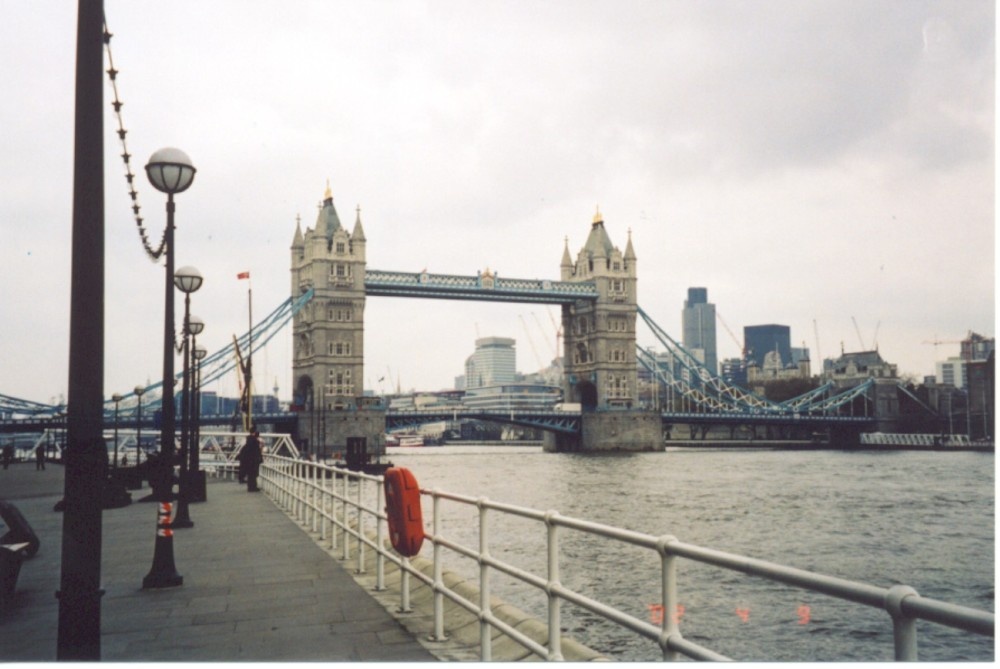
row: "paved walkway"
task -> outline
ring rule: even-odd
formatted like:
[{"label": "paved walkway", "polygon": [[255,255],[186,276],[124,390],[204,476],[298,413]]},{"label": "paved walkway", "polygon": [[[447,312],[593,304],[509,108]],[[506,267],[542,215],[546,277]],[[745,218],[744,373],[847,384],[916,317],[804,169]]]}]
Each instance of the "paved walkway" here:
[{"label": "paved walkway", "polygon": [[[156,518],[155,504],[137,503],[103,513],[101,629],[102,661],[432,661],[436,659],[356,581],[263,494],[247,493],[244,485],[210,480],[207,503],[190,505],[190,515],[196,527],[175,530],[174,551],[177,570],[185,579],[182,587],[145,591],[140,586],[152,563]],[[56,661],[58,602],[54,594],[59,589],[62,516],[52,508],[62,498],[63,467],[50,464],[44,472],[36,472],[34,463],[20,463],[0,472],[0,497],[15,504],[41,539],[40,553],[23,564],[11,610],[0,614],[0,661]],[[139,500],[150,491],[132,491],[133,500]]]}]

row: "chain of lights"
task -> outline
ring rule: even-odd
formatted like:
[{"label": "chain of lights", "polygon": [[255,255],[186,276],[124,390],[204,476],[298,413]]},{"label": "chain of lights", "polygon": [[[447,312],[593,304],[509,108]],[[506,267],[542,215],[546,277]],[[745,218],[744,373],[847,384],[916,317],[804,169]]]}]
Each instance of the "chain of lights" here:
[{"label": "chain of lights", "polygon": [[128,151],[126,140],[127,131],[124,126],[121,110],[124,103],[120,100],[116,80],[119,71],[115,68],[111,48],[112,34],[109,30],[105,16],[103,37],[108,59],[109,70],[107,70],[113,93],[112,105],[117,121],[118,128],[117,133],[122,146],[122,157],[125,167],[125,176],[128,188],[128,193],[132,201],[132,209],[138,231],[144,248],[150,259],[154,262],[162,256],[165,250],[166,240],[166,230],[165,228],[158,247],[154,249],[150,242],[140,214],[141,210],[136,189],[135,176],[130,163],[131,155]]}]

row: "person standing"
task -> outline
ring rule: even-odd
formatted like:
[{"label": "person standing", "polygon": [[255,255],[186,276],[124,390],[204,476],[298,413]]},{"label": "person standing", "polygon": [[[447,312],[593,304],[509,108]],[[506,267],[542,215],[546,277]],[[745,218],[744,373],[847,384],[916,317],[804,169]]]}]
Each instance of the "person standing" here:
[{"label": "person standing", "polygon": [[41,470],[45,470],[45,444],[40,444],[35,448],[36,464],[36,471]]},{"label": "person standing", "polygon": [[8,444],[3,447],[3,469],[6,470],[12,462],[14,454],[14,449],[12,445]]},{"label": "person standing", "polygon": [[241,455],[243,455],[244,470],[247,478],[247,488],[248,492],[254,492],[259,491],[258,482],[259,471],[263,458],[262,448],[258,430],[254,429],[249,437]]}]

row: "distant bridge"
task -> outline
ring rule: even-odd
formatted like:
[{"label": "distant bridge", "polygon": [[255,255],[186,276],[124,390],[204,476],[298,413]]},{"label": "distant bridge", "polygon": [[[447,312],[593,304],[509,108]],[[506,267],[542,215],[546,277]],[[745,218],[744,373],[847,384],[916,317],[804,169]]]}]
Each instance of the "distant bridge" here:
[{"label": "distant bridge", "polygon": [[[874,424],[871,393],[875,381],[870,379],[848,389],[836,389],[831,382],[785,402],[774,402],[731,384],[715,374],[662,329],[639,307],[638,314],[667,352],[657,355],[636,346],[637,361],[689,411],[666,410],[661,413],[663,424],[726,424],[827,427],[837,425],[853,425],[863,429]],[[365,291],[374,295],[548,303],[557,304],[594,299],[597,293],[592,283],[462,276],[366,270]],[[455,408],[436,410],[389,410],[386,415],[386,429],[392,431],[440,421],[483,420],[564,433],[580,433],[581,412]],[[246,333],[201,362],[203,386],[235,370],[237,366],[236,345],[243,351],[266,345],[315,294],[308,286],[301,295],[288,299]],[[64,428],[65,404],[47,405],[0,394],[0,434]],[[141,396],[133,392],[124,394],[117,407],[117,423],[122,429],[134,428],[141,423],[143,429],[157,429],[156,414],[160,408],[159,381],[144,388]],[[294,427],[297,417],[293,411],[269,414],[255,413],[254,420],[271,425]],[[237,421],[233,415],[202,415],[202,426],[229,426]],[[116,419],[115,401],[105,401],[105,427],[112,429]],[[862,411],[854,411],[859,401]]]}]

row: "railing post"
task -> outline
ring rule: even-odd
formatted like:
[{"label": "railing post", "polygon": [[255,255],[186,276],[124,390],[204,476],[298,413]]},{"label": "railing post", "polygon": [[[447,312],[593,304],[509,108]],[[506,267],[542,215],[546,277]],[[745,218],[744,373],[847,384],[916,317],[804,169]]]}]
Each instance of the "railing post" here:
[{"label": "railing post", "polygon": [[553,588],[560,585],[559,576],[559,554],[558,527],[553,521],[559,514],[555,511],[548,511],[545,516],[547,532],[548,562],[548,585],[547,589],[548,601],[548,648],[549,652],[548,661],[563,661],[561,650],[561,601]]},{"label": "railing post", "polygon": [[336,472],[330,472],[330,550],[333,551],[337,550],[337,476]]},{"label": "railing post", "polygon": [[680,654],[668,648],[670,638],[675,635],[680,636],[679,630],[678,601],[676,577],[677,571],[677,557],[669,553],[669,544],[677,539],[673,536],[664,536],[659,539],[658,546],[661,557],[661,600],[663,604],[662,634],[660,643],[664,661],[676,661],[680,659]]},{"label": "railing post", "polygon": [[300,464],[296,461],[292,461],[290,465],[291,473],[290,489],[292,490],[292,517],[297,520],[301,517],[300,514],[301,507],[300,500],[301,495],[300,478]]},{"label": "railing post", "polygon": [[364,560],[365,551],[364,534],[365,518],[363,502],[364,479],[359,473],[357,487],[357,499],[356,514],[357,520],[356,524],[357,530],[358,554],[357,559],[357,568],[356,573],[360,574],[365,573]]},{"label": "railing post", "polygon": [[343,547],[342,558],[345,562],[350,559],[349,542],[349,492],[348,485],[349,475],[346,471],[343,476],[342,499],[342,533]]},{"label": "railing post", "polygon": [[317,513],[316,502],[317,498],[316,491],[316,465],[310,461],[305,466],[308,473],[307,479],[308,483],[308,526],[312,532],[317,532]]},{"label": "railing post", "polygon": [[325,541],[327,537],[328,517],[327,507],[328,495],[326,485],[328,471],[325,465],[317,465],[320,467],[319,472],[319,509],[320,507],[319,531],[320,541]]},{"label": "railing post", "polygon": [[911,587],[899,584],[890,587],[885,599],[885,608],[892,617],[893,625],[894,648],[896,661],[918,661],[917,642],[916,619],[905,614],[902,609],[904,599],[911,596],[919,596],[916,590]]},{"label": "railing post", "polygon": [[410,563],[408,557],[402,557],[400,569],[401,574],[400,597],[400,606],[398,611],[402,613],[408,613],[412,611],[410,600],[410,575],[409,571]]},{"label": "railing post", "polygon": [[433,493],[433,532],[434,536],[433,559],[433,590],[434,632],[430,640],[443,641],[447,639],[444,630],[444,611],[442,547],[439,540],[441,528],[440,498],[436,489]]},{"label": "railing post", "polygon": [[383,500],[384,478],[379,478],[376,482],[376,487],[374,511],[376,522],[376,543],[377,547],[376,556],[376,590],[381,591],[386,589],[384,578],[385,546],[384,545],[384,523],[380,509],[382,498]]},{"label": "railing post", "polygon": [[480,661],[492,661],[491,638],[491,629],[485,615],[491,610],[490,599],[491,594],[490,581],[490,569],[485,559],[489,556],[489,544],[488,509],[486,505],[486,498],[480,498],[477,503],[479,510],[479,554],[480,576],[480,641],[481,651]]}]

